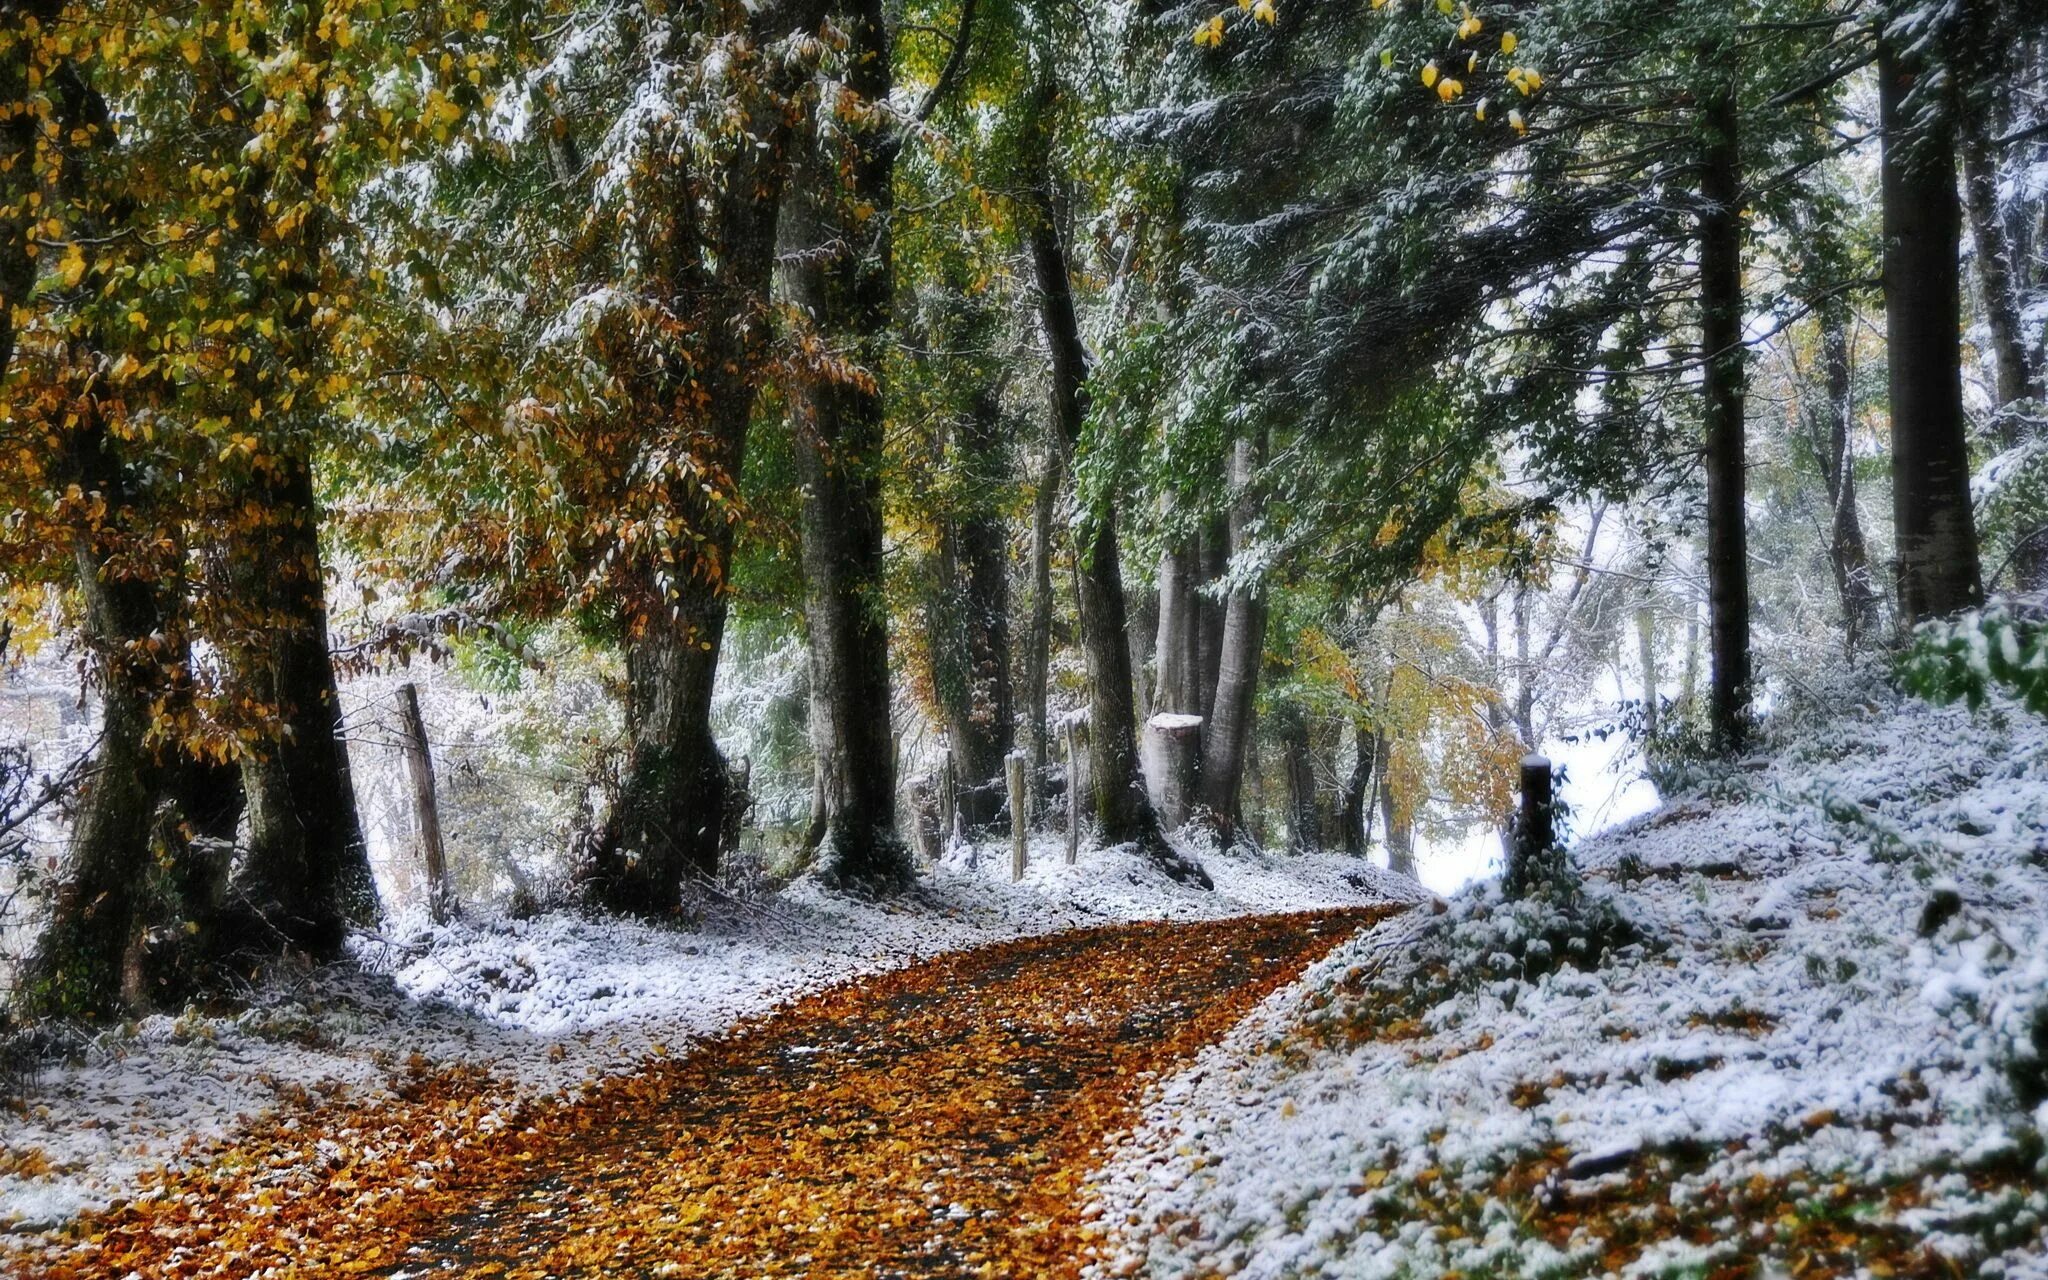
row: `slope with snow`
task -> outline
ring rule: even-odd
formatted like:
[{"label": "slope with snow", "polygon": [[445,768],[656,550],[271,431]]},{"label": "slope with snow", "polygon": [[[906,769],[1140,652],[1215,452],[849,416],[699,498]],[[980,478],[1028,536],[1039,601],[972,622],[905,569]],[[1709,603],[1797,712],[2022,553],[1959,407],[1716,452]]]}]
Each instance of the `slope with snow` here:
[{"label": "slope with snow", "polygon": [[2014,707],[1939,710],[1867,691],[1821,722],[1779,725],[1772,752],[1698,781],[1672,805],[1576,848],[1585,897],[1574,909],[1503,902],[1493,884],[1470,888],[1440,913],[1412,910],[1345,944],[1152,1096],[1142,1127],[1115,1148],[1096,1182],[1102,1273],[1172,1276],[1703,1275],[1734,1258],[1767,1257],[1766,1272],[1890,1275],[1902,1254],[1974,1275],[2045,1276],[2042,1135],[2048,1114],[2048,724]]}]

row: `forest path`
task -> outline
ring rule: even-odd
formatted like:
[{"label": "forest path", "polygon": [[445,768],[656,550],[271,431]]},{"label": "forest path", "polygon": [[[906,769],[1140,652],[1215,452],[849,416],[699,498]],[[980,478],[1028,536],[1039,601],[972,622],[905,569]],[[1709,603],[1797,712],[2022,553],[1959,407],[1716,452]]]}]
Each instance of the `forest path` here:
[{"label": "forest path", "polygon": [[80,1220],[31,1256],[0,1256],[0,1272],[62,1280],[90,1277],[473,1277],[1040,1277],[1076,1275],[1087,1253],[1081,1186],[1107,1138],[1132,1124],[1147,1081],[1176,1069],[1355,929],[1401,909],[1396,905],[1209,921],[1108,926],[1047,935],[952,954],[808,996],[629,1076],[595,1084],[580,1100],[521,1105],[483,1071],[418,1063],[394,1094],[351,1102],[314,1096],[206,1161],[166,1173],[134,1200]]},{"label": "forest path", "polygon": [[1381,911],[1355,910],[1194,923],[1121,926],[1064,933],[960,953],[805,1000],[636,1078],[585,1128],[538,1151],[519,1182],[448,1186],[467,1211],[425,1224],[384,1275],[625,1276],[1053,1276],[1076,1272],[1083,1248],[1079,1186],[1102,1139],[1130,1123],[1143,1085],[1224,1033],[1260,999]]}]

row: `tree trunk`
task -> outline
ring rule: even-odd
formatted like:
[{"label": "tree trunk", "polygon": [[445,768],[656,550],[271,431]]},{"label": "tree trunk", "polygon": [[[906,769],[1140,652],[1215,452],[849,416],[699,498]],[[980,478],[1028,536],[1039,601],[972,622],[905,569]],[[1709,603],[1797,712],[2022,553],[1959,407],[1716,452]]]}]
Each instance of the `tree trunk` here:
[{"label": "tree trunk", "polygon": [[1296,853],[1318,851],[1322,848],[1321,817],[1318,805],[1310,727],[1305,711],[1297,701],[1289,700],[1273,710],[1273,731],[1280,744],[1286,781],[1288,844],[1290,851]]},{"label": "tree trunk", "polygon": [[1007,536],[995,498],[1005,478],[1000,404],[993,387],[978,393],[956,437],[957,463],[966,481],[966,507],[939,522],[934,597],[928,611],[934,687],[963,781],[960,811],[966,828],[978,835],[990,832],[999,820],[1002,804],[1000,781],[1010,749],[1014,716],[1009,671]]},{"label": "tree trunk", "polygon": [[157,629],[158,613],[146,583],[108,573],[109,555],[87,534],[77,543],[78,580],[85,604],[88,641],[97,652],[102,707],[100,741],[73,820],[65,866],[55,892],[48,921],[16,980],[15,1008],[26,1017],[106,1018],[128,1010],[123,966],[141,925],[147,896],[145,883],[151,871],[150,832],[162,785],[162,771],[147,744],[151,723],[150,664],[142,643]]},{"label": "tree trunk", "polygon": [[376,916],[376,895],[356,806],[329,643],[322,562],[310,463],[289,455],[252,481],[245,505],[257,523],[231,536],[230,561],[241,631],[224,645],[239,690],[275,717],[271,730],[241,762],[251,834],[231,892],[244,939],[263,936],[321,958],[339,955],[349,925],[366,924]]},{"label": "tree trunk", "polygon": [[[822,117],[813,131],[803,185],[786,216],[785,240],[793,252],[787,291],[831,348],[847,350],[860,368],[854,377],[813,381],[791,394],[802,480],[802,537],[811,677],[811,737],[821,813],[816,818],[819,869],[826,882],[872,890],[900,887],[914,876],[909,849],[896,830],[881,479],[884,415],[881,383],[891,315],[893,279],[890,215],[895,145],[879,116],[857,126],[840,113],[844,153],[828,148]],[[854,0],[842,13],[851,42],[846,93],[861,104],[885,104],[891,81],[890,40],[879,0]]]},{"label": "tree trunk", "polygon": [[1387,771],[1383,769],[1379,795],[1383,818],[1386,826],[1386,842],[1388,853],[1388,870],[1413,879],[1416,875],[1413,840],[1413,814],[1400,812],[1387,777]]},{"label": "tree trunk", "polygon": [[1746,467],[1744,429],[1746,384],[1741,267],[1741,177],[1737,109],[1730,53],[1709,53],[1702,60],[1726,74],[1704,105],[1701,195],[1705,205],[1698,222],[1700,273],[1706,488],[1706,533],[1710,605],[1710,724],[1716,747],[1729,753],[1739,750],[1747,740],[1752,676],[1746,524]]},{"label": "tree trunk", "polygon": [[[1972,237],[1979,290],[1987,332],[1990,340],[1996,409],[2023,399],[2039,397],[2042,392],[2036,372],[2030,366],[2018,300],[2015,257],[1997,202],[1998,164],[1985,111],[1963,111],[1962,152],[1965,203]],[[2008,447],[2018,442],[2009,423],[2003,444]]]},{"label": "tree trunk", "polygon": [[1877,629],[1879,602],[1858,510],[1850,435],[1853,412],[1852,374],[1848,326],[1851,319],[1846,302],[1836,299],[1822,303],[1819,312],[1822,342],[1823,382],[1820,410],[1809,428],[1830,504],[1829,558],[1844,613],[1847,644],[1851,650]]},{"label": "tree trunk", "polygon": [[[709,728],[712,694],[727,605],[721,592],[693,585],[678,592],[677,617],[652,619],[626,649],[628,747],[618,795],[581,881],[594,902],[606,909],[649,916],[668,915],[680,905],[680,888],[688,877],[709,877],[717,871],[730,784],[727,764]],[[731,534],[727,529],[723,545],[706,548],[709,553],[729,558]]]},{"label": "tree trunk", "polygon": [[[183,615],[185,584],[160,578],[185,562],[184,555],[158,556],[162,534],[90,395],[79,395],[58,450],[56,479],[96,498],[89,521],[76,529],[72,547],[78,594],[84,605],[84,637],[101,697],[101,737],[73,811],[69,845],[46,923],[14,977],[14,1008],[25,1016],[103,1017],[140,1007],[157,994],[156,974],[132,963],[156,914],[210,925],[239,807],[238,787],[224,804],[227,842],[203,851],[214,874],[203,874],[183,830],[215,836],[222,825],[203,780],[237,772],[232,765],[199,766],[172,746],[179,764],[167,770],[152,737],[158,705],[190,702],[191,662]],[[19,199],[0,199],[15,215],[0,219],[0,377],[10,372],[17,308],[24,308],[37,274]],[[110,143],[106,103],[67,65],[62,66],[64,112],[55,124],[60,147],[92,125],[94,142]],[[34,186],[37,175],[27,159],[37,123],[32,114],[21,113],[0,128],[0,193],[20,197]],[[28,42],[18,41],[0,59],[0,103],[21,103],[28,91]],[[64,192],[82,208],[94,207],[80,163],[70,163],[63,173]],[[88,337],[70,355],[81,377],[104,359],[96,339]],[[20,9],[48,21],[56,6],[38,2]]]},{"label": "tree trunk", "polygon": [[1982,603],[1981,566],[1969,490],[1969,465],[1961,387],[1959,270],[1960,212],[1956,186],[1952,115],[1929,92],[1913,93],[1925,69],[1922,56],[1888,31],[1879,40],[1879,96],[1884,144],[1881,164],[1885,289],[1899,610],[1907,626]]},{"label": "tree trunk", "polygon": [[1160,712],[1146,722],[1145,742],[1151,770],[1152,798],[1162,821],[1169,830],[1176,829],[1186,822],[1196,802],[1200,752],[1200,721],[1191,714]]},{"label": "tree trunk", "polygon": [[1194,547],[1191,539],[1162,552],[1159,569],[1155,639],[1156,677],[1152,714],[1147,716],[1144,742],[1147,772],[1153,800],[1167,828],[1175,830],[1185,822],[1197,801],[1203,724],[1198,711],[1201,699],[1195,684],[1197,666],[1194,579]]},{"label": "tree trunk", "polygon": [[1156,672],[1153,710],[1176,714],[1201,715],[1202,695],[1199,686],[1200,665],[1197,586],[1198,552],[1192,538],[1162,552],[1158,575],[1158,614],[1155,644]]},{"label": "tree trunk", "polygon": [[1698,671],[1700,663],[1699,624],[1697,602],[1688,600],[1687,605],[1685,663],[1682,675],[1681,692],[1681,705],[1690,709],[1697,699]]},{"label": "tree trunk", "polygon": [[1138,721],[1141,725],[1150,719],[1153,712],[1151,683],[1148,678],[1148,669],[1152,660],[1152,645],[1158,625],[1158,603],[1156,594],[1139,588],[1126,591],[1127,642],[1130,668],[1133,676],[1133,699]]},{"label": "tree trunk", "polygon": [[[1254,585],[1231,591],[1227,596],[1221,642],[1218,648],[1218,672],[1205,726],[1200,784],[1202,801],[1226,840],[1234,838],[1242,822],[1241,801],[1251,717],[1263,655],[1267,611],[1262,588]],[[1255,470],[1262,459],[1264,442],[1241,438],[1233,447],[1230,480],[1232,498],[1229,522],[1230,545],[1233,553],[1246,546],[1252,514],[1250,488]]]},{"label": "tree trunk", "polygon": [[[592,902],[611,910],[659,918],[677,910],[685,878],[715,874],[737,797],[711,728],[712,691],[725,627],[735,530],[731,504],[712,500],[694,475],[670,482],[665,508],[695,535],[693,572],[675,574],[654,558],[636,566],[625,582],[618,618],[627,631],[626,752],[618,796],[578,878]],[[663,256],[672,276],[664,286],[699,337],[698,348],[663,371],[661,394],[650,408],[686,425],[697,470],[730,486],[738,484],[772,328],[767,317],[795,94],[809,72],[792,60],[753,83],[741,132],[758,141],[721,168],[706,220],[676,219]],[[755,38],[813,28],[823,15],[821,0],[753,5],[744,19]]]},{"label": "tree trunk", "polygon": [[1645,605],[1637,609],[1635,618],[1639,661],[1642,671],[1642,716],[1643,732],[1646,739],[1656,739],[1660,729],[1660,707],[1656,644],[1656,616],[1653,607]]},{"label": "tree trunk", "polygon": [[1220,579],[1227,570],[1230,553],[1230,536],[1227,516],[1218,516],[1205,521],[1194,547],[1195,668],[1194,679],[1205,725],[1211,723],[1214,711],[1214,699],[1220,682],[1229,609],[1228,601],[1199,589]]},{"label": "tree trunk", "polygon": [[[1170,875],[1209,886],[1207,873],[1175,852],[1166,841],[1144,786],[1136,745],[1137,728],[1129,656],[1116,512],[1113,502],[1104,499],[1095,510],[1082,510],[1077,521],[1077,572],[1082,639],[1091,685],[1089,739],[1098,835],[1107,844],[1134,842]],[[1042,321],[1050,356],[1053,416],[1070,455],[1078,453],[1087,412],[1087,358],[1072,297],[1067,249],[1059,237],[1046,174],[1042,170],[1029,237]]]},{"label": "tree trunk", "polygon": [[1511,607],[1512,620],[1515,634],[1517,685],[1514,718],[1517,732],[1526,750],[1536,750],[1536,730],[1534,725],[1535,675],[1532,659],[1532,629],[1530,611],[1530,592],[1526,583],[1517,583]]},{"label": "tree trunk", "polygon": [[1343,848],[1348,853],[1363,856],[1369,849],[1369,808],[1372,802],[1373,788],[1377,781],[1376,754],[1379,744],[1363,720],[1354,721],[1355,755],[1353,766],[1346,779],[1341,800],[1340,820]]},{"label": "tree trunk", "polygon": [[1030,784],[1042,799],[1050,750],[1048,718],[1048,681],[1053,615],[1052,568],[1055,512],[1062,474],[1063,445],[1053,437],[1058,425],[1053,423],[1048,431],[1044,457],[1033,500],[1030,566],[1031,593],[1023,660],[1023,680],[1032,769]]}]

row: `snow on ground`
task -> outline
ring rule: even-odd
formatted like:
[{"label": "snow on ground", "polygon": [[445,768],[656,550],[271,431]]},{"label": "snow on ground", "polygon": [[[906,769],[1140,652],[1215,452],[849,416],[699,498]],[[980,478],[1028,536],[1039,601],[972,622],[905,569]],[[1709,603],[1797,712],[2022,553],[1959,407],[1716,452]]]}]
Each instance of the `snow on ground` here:
[{"label": "snow on ground", "polygon": [[[1467,889],[1443,911],[1412,910],[1342,945],[1178,1076],[1154,1086],[1141,1127],[1113,1150],[1094,1183],[1104,1236],[1098,1274],[1180,1276],[1703,1275],[1711,1259],[1786,1248],[1797,1223],[1741,1219],[1730,1207],[1745,1189],[1824,1199],[1947,1254],[1961,1274],[2047,1277],[2042,1139],[2048,1107],[2048,723],[2014,707],[1935,709],[1867,691],[1819,723],[1779,726],[1771,753],[1690,785],[1673,804],[1577,847],[1589,905],[1570,915],[1504,903],[1493,883]],[[1546,1210],[1628,1186],[1637,1225],[1688,1220],[1717,1245],[1669,1241],[1616,1260],[1593,1212],[1546,1223]],[[1606,962],[1577,967],[1604,912],[1637,932],[1612,931]],[[1517,1171],[1552,1178],[1542,1192],[1513,1180]]]},{"label": "snow on ground", "polygon": [[172,1160],[197,1158],[266,1111],[324,1093],[371,1097],[417,1066],[481,1065],[500,1081],[509,1099],[573,1092],[595,1078],[620,1073],[811,990],[951,950],[1074,927],[1130,920],[1211,918],[1419,897],[1418,886],[1349,857],[1202,853],[1218,887],[1210,893],[1178,885],[1127,849],[1087,849],[1066,866],[1063,839],[1037,837],[1023,882],[1009,882],[1009,846],[958,847],[904,900],[871,904],[833,895],[804,880],[760,900],[708,905],[694,924],[671,928],[559,912],[528,919],[476,918],[438,928],[418,922],[356,941],[357,964],[270,980],[235,1017],[154,1017],[81,1046],[76,1064],[46,1070],[19,1110],[0,1116],[0,1227],[33,1231],[126,1195],[143,1172]]}]

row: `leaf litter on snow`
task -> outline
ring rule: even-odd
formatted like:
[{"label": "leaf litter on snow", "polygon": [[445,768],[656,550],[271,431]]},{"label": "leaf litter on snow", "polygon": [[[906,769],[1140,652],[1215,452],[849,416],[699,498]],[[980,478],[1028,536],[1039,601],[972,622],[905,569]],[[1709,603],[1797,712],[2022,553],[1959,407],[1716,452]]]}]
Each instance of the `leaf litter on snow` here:
[{"label": "leaf litter on snow", "polygon": [[1152,1095],[1143,1124],[1113,1148],[1099,1176],[1099,1274],[1384,1277],[1461,1275],[2045,1275],[2043,1133],[2048,1105],[2048,724],[2008,705],[1974,716],[1861,690],[1844,710],[1774,729],[1770,753],[1696,777],[1663,809],[1577,847],[1583,892],[1576,904],[1506,903],[1491,883],[1467,889],[1438,913],[1414,910],[1344,944]]},{"label": "leaf litter on snow", "polygon": [[441,926],[405,918],[355,942],[355,963],[268,978],[233,1015],[155,1016],[74,1044],[69,1062],[45,1067],[28,1094],[0,1116],[0,1231],[0,1249],[35,1249],[37,1235],[135,1194],[155,1168],[207,1159],[259,1121],[375,1104],[433,1081],[436,1095],[461,1093],[462,1125],[489,1129],[530,1101],[580,1092],[810,991],[949,951],[1080,926],[1130,920],[1207,918],[1419,898],[1420,887],[1345,857],[1299,859],[1203,851],[1219,888],[1210,894],[1175,883],[1129,849],[1087,850],[1069,867],[1059,836],[1036,837],[1024,881],[1010,883],[1008,847],[955,847],[906,899],[873,904],[831,894],[804,879],[758,899],[706,901],[690,925],[665,927],[558,911],[523,920],[481,915]]}]

